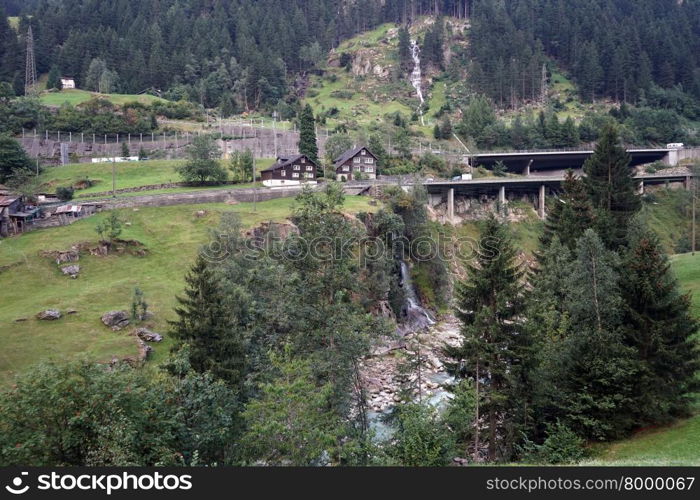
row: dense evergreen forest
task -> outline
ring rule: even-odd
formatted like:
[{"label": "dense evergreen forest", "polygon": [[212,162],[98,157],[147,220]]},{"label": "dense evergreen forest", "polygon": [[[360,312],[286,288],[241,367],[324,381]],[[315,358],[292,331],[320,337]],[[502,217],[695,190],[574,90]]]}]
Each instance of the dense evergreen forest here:
[{"label": "dense evergreen forest", "polygon": [[[30,24],[35,28],[37,71],[48,74],[52,67],[76,78],[83,89],[95,85],[106,71],[111,89],[131,94],[150,89],[162,91],[170,98],[184,98],[212,107],[220,106],[230,112],[272,106],[296,94],[297,76],[312,71],[323,62],[326,52],[348,37],[384,22],[407,23],[419,15],[432,14],[471,18],[470,49],[461,55],[474,89],[491,97],[497,105],[514,107],[524,100],[537,99],[541,93],[548,61],[554,60],[573,75],[584,99],[605,97],[633,103],[649,99],[652,88],[673,89],[674,93],[652,93],[658,107],[673,107],[673,101],[700,97],[700,2],[668,0],[615,1],[593,0],[515,0],[507,2],[492,0],[262,0],[253,2],[246,0],[160,0],[99,2],[95,0],[41,0],[34,2],[2,1],[0,16],[0,81],[12,82],[18,94],[23,89],[24,67],[23,35]],[[7,25],[4,16],[21,14],[20,37]]]}]

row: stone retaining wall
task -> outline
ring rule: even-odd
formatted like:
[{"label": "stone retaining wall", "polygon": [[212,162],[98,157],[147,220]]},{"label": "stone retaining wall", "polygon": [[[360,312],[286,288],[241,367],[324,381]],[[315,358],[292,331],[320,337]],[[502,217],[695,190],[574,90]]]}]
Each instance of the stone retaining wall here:
[{"label": "stone retaining wall", "polygon": [[123,198],[98,200],[82,203],[85,204],[93,204],[104,210],[117,208],[150,207],[170,206],[184,204],[193,204],[242,202],[265,201],[273,199],[296,196],[303,188],[272,189],[260,189],[256,191],[252,189],[239,189],[217,190],[138,196]]}]

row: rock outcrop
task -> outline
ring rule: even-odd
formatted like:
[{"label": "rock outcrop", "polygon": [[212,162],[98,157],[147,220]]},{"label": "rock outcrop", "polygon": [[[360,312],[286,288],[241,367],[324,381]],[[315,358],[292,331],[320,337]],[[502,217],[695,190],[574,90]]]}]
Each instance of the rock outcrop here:
[{"label": "rock outcrop", "polygon": [[40,320],[52,321],[60,319],[62,316],[59,310],[55,309],[48,309],[38,313],[36,316],[37,319]]},{"label": "rock outcrop", "polygon": [[114,331],[117,331],[122,329],[129,325],[130,321],[130,317],[128,312],[123,310],[118,311],[110,311],[102,315],[101,319],[104,324],[109,327]]},{"label": "rock outcrop", "polygon": [[74,279],[77,278],[80,271],[80,266],[78,265],[72,264],[74,265],[70,265],[63,267],[60,268],[62,273],[67,276],[69,276]]},{"label": "rock outcrop", "polygon": [[163,336],[148,329],[143,327],[135,330],[134,333],[137,337],[143,341],[148,342],[160,342],[163,340]]}]

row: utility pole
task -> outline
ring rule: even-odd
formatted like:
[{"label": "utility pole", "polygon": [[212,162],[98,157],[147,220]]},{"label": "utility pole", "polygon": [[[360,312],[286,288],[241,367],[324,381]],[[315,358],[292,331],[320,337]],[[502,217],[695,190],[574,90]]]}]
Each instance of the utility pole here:
[{"label": "utility pole", "polygon": [[256,157],[254,153],[253,154],[253,212],[256,212],[256,202],[257,195],[256,176]]},{"label": "utility pole", "polygon": [[479,412],[479,401],[480,397],[479,388],[480,381],[479,366],[479,361],[477,360],[476,366],[475,389],[476,396],[475,401],[475,417],[474,450],[474,461],[477,462],[479,461],[479,421],[480,417]]},{"label": "utility pole", "polygon": [[696,167],[691,172],[693,176],[691,181],[692,213],[691,246],[692,255],[694,256],[696,251],[696,208],[698,193],[698,184],[699,186],[698,177],[700,174],[700,167]]}]

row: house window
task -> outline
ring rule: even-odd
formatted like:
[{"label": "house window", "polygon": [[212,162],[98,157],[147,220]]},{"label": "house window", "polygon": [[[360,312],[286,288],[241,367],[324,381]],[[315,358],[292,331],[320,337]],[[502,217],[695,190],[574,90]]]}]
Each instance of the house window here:
[{"label": "house window", "polygon": [[307,171],[313,171],[313,166],[309,165],[307,165],[306,168]]},{"label": "house window", "polygon": [[293,172],[292,177],[295,178],[299,178],[299,173],[297,172]]},{"label": "house window", "polygon": [[305,163],[306,161],[306,159],[302,157],[301,159],[301,163]]},{"label": "house window", "polygon": [[366,153],[365,150],[362,150],[361,153],[363,155],[367,154]]},{"label": "house window", "polygon": [[368,165],[365,169],[366,172],[373,172],[373,167],[369,166]]},{"label": "house window", "polygon": [[306,172],[308,173],[305,173],[306,178],[312,178],[314,177],[313,173]]},{"label": "house window", "polygon": [[362,158],[356,157],[353,160],[354,163],[360,163],[361,159]]},{"label": "house window", "polygon": [[300,170],[300,165],[295,164],[293,167],[293,170],[298,170],[296,171]]},{"label": "house window", "polygon": [[287,176],[286,175],[286,170],[282,169],[280,172],[280,175],[283,177]]},{"label": "house window", "polygon": [[370,157],[368,157],[367,159],[366,157],[365,163],[369,164],[373,164],[374,159]]},{"label": "house window", "polygon": [[347,165],[343,165],[343,171],[348,172],[349,170],[349,166]]}]

